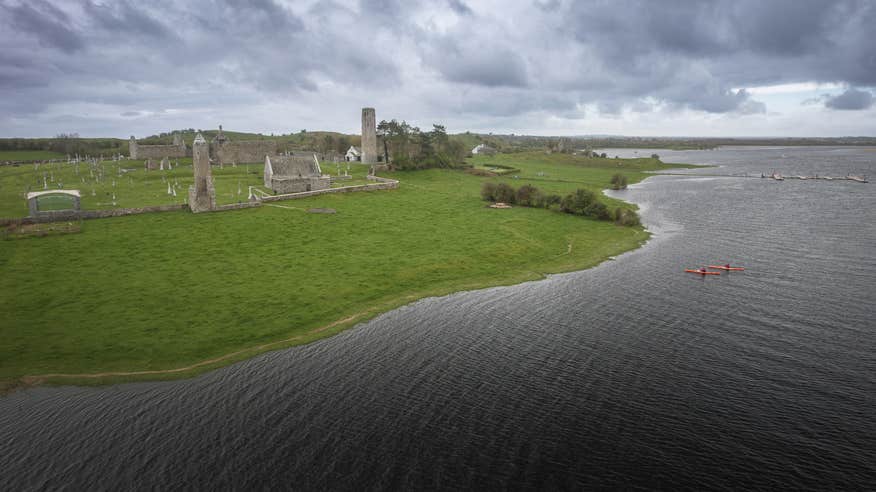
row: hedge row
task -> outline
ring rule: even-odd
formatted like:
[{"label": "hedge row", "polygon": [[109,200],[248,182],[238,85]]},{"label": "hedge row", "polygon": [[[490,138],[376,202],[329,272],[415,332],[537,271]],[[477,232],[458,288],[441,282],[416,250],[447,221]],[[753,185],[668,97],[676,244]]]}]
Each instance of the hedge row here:
[{"label": "hedge row", "polygon": [[564,196],[553,194],[548,194],[531,185],[526,184],[517,189],[505,183],[484,182],[482,187],[481,194],[482,198],[487,201],[508,203],[528,207],[544,208],[565,213],[614,222],[621,225],[632,226],[640,224],[639,218],[635,211],[618,206],[613,212],[604,204],[599,201],[595,193],[584,189],[578,189]]}]

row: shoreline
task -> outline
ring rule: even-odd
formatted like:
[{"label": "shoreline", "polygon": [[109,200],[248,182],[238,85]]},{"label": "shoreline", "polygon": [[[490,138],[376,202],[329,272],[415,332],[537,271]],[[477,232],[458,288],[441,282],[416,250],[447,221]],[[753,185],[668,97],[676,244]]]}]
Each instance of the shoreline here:
[{"label": "shoreline", "polygon": [[[0,381],[0,398],[18,391],[43,386],[103,386],[136,382],[165,381],[187,379],[269,352],[295,347],[333,336],[393,310],[430,297],[442,297],[456,293],[516,285],[527,282],[543,280],[552,275],[584,271],[613,260],[628,252],[638,250],[647,244],[653,235],[644,225],[636,226],[637,241],[629,247],[623,246],[604,255],[581,263],[555,266],[541,270],[523,270],[498,278],[491,278],[427,289],[380,300],[366,309],[323,324],[304,333],[244,348],[179,367],[131,371],[110,371],[90,373],[52,373],[27,375]],[[657,174],[653,174],[631,184],[638,184]],[[603,196],[616,199],[607,194],[602,190]],[[638,207],[636,204],[621,200],[625,203]],[[568,251],[556,256],[568,255]]]},{"label": "shoreline", "polygon": [[542,272],[526,271],[497,282],[474,282],[453,287],[413,293],[376,304],[367,310],[323,325],[303,334],[242,349],[182,367],[137,371],[120,371],[74,374],[58,373],[27,375],[11,380],[0,381],[0,398],[18,391],[43,386],[104,386],[136,382],[165,381],[187,379],[269,352],[291,348],[331,337],[383,314],[427,298],[442,297],[462,292],[468,292],[492,288],[513,286],[527,282],[544,280],[550,275],[585,271],[645,246],[652,234],[640,226],[641,238],[635,247],[614,251],[612,255],[601,258],[591,264],[577,265],[567,269],[547,270]]}]

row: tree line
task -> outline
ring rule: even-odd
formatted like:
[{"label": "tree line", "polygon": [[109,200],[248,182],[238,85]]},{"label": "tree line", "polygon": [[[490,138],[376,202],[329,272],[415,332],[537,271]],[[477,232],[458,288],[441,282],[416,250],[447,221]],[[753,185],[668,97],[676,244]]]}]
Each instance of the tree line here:
[{"label": "tree line", "polygon": [[8,138],[0,139],[0,150],[7,151],[21,151],[25,150],[38,151],[49,151],[63,154],[98,155],[102,153],[108,155],[119,151],[122,147],[123,142],[119,139],[107,138],[80,138],[77,133],[63,133],[51,138]]},{"label": "tree line", "polygon": [[443,125],[434,124],[431,131],[422,131],[417,127],[409,125],[406,121],[399,122],[394,119],[389,121],[383,120],[377,126],[377,133],[382,143],[383,161],[399,169],[406,170],[432,168],[452,168],[465,166],[464,160],[467,154],[467,149],[464,143],[450,139]]},{"label": "tree line", "polygon": [[564,196],[546,193],[531,185],[526,184],[517,189],[505,183],[484,182],[481,191],[481,197],[486,201],[507,203],[528,207],[543,208],[559,212],[607,221],[613,221],[619,225],[630,226],[640,225],[640,221],[636,211],[623,207],[617,207],[612,211],[597,198],[596,194],[586,189],[578,189]]}]

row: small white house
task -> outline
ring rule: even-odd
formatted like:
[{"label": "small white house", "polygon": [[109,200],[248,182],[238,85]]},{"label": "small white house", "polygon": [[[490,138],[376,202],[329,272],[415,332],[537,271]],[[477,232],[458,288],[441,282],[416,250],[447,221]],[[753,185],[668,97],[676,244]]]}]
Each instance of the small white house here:
[{"label": "small white house", "polygon": [[355,146],[351,146],[347,151],[345,155],[345,161],[350,162],[357,161],[361,161],[361,151],[357,148]]},{"label": "small white house", "polygon": [[496,150],[482,143],[478,145],[471,150],[471,154],[475,155],[482,154],[495,154]]}]

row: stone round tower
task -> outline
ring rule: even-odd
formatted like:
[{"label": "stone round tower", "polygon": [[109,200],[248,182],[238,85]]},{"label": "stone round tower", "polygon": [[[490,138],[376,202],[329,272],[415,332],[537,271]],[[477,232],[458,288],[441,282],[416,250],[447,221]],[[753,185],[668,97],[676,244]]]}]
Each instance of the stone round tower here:
[{"label": "stone round tower", "polygon": [[376,163],[378,160],[376,132],[376,117],[374,108],[362,108],[362,124],[361,147],[361,159],[362,163]]}]

